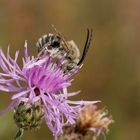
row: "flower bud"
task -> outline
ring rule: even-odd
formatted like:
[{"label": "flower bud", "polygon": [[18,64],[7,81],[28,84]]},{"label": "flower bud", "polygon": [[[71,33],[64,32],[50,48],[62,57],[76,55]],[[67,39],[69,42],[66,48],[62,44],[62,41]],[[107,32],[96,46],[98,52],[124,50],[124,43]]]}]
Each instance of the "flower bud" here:
[{"label": "flower bud", "polygon": [[22,102],[15,108],[14,113],[14,120],[18,127],[23,129],[26,130],[30,130],[39,128],[40,125],[44,116],[44,112],[42,106],[40,102],[37,102],[33,104],[29,103],[24,103]]}]

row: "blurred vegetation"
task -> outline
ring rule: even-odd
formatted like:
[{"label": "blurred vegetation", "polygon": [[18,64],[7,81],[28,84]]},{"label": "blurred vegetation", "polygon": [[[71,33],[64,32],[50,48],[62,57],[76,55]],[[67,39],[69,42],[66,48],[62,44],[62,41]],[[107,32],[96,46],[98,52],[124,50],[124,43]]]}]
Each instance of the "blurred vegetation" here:
[{"label": "blurred vegetation", "polygon": [[[107,140],[138,140],[140,136],[140,110],[139,112],[140,104],[140,38],[139,40],[140,32],[140,1],[136,0],[94,0],[72,0],[68,1],[64,0],[43,0],[39,1],[35,0],[16,0],[12,1],[4,0],[0,0],[0,45],[5,52],[9,43],[11,47],[11,54],[13,55],[15,51],[20,49],[22,57],[24,41],[28,39],[28,46],[32,55],[36,54],[36,49],[35,45],[38,38],[42,35],[50,32],[54,32],[50,24],[54,24],[59,31],[61,31],[68,40],[74,40],[82,51],[86,36],[86,27],[93,27],[94,33],[94,39],[84,64],[84,66],[80,73],[75,76],[75,80],[70,90],[79,90],[83,91],[74,99],[95,100],[99,99],[103,102],[102,104],[107,106],[108,109],[113,116],[115,123],[110,128],[110,132],[107,137]],[[12,111],[0,117],[0,140],[12,140],[16,131],[16,127],[13,122],[12,117]],[[39,131],[25,133],[23,140],[31,139],[34,140],[42,140],[53,139],[51,134],[44,123]],[[9,103],[11,94],[2,94],[1,91],[0,100],[0,110],[2,111]]]}]

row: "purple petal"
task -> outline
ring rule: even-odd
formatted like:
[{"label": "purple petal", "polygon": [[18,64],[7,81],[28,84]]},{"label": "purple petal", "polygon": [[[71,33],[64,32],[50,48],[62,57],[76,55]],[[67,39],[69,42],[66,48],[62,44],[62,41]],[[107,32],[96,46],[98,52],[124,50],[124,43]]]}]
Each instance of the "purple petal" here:
[{"label": "purple petal", "polygon": [[29,92],[29,90],[25,90],[27,91],[23,91],[19,93],[15,94],[12,96],[12,100],[16,99],[20,97],[21,97]]}]

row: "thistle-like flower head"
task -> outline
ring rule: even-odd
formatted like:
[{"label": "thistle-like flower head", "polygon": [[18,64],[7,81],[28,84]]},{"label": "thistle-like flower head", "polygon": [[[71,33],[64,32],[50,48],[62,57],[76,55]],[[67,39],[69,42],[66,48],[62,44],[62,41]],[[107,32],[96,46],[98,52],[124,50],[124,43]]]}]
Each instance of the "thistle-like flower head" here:
[{"label": "thistle-like flower head", "polygon": [[72,125],[66,126],[62,129],[64,129],[64,133],[61,137],[67,140],[81,140],[90,139],[97,140],[97,137],[101,135],[105,137],[105,133],[107,133],[109,131],[108,126],[115,121],[112,120],[112,117],[108,117],[108,112],[106,110],[102,109],[103,110],[97,109],[97,106],[92,104],[90,104],[83,106],[79,111],[79,116],[75,125]]},{"label": "thistle-like flower head", "polygon": [[[38,125],[40,123],[36,120],[40,118],[44,118],[49,128],[55,136],[62,134],[62,127],[69,124],[74,124],[78,116],[78,111],[80,107],[85,104],[90,102],[78,101],[72,101],[68,100],[68,97],[76,95],[79,92],[74,92],[68,94],[67,89],[71,84],[71,80],[70,79],[74,74],[78,72],[79,68],[70,73],[66,74],[64,72],[59,65],[63,62],[63,58],[56,61],[53,61],[49,55],[46,55],[40,58],[35,58],[28,55],[27,47],[27,43],[25,43],[25,48],[24,52],[23,65],[21,68],[17,63],[17,59],[20,52],[17,51],[14,59],[10,57],[9,47],[6,56],[1,49],[0,52],[0,66],[2,70],[0,74],[0,90],[5,92],[14,93],[11,99],[12,101],[8,107],[3,113],[11,109],[15,110],[14,120],[15,118],[16,123],[19,127],[23,127],[22,129],[29,129]],[[36,122],[34,123],[29,122],[30,126],[28,127],[28,121],[32,121],[30,120],[35,120]],[[35,105],[38,108],[34,108]],[[97,103],[93,101],[92,103]],[[24,120],[23,122],[20,120]],[[33,113],[36,112],[36,114]],[[28,116],[25,115],[28,114]]]},{"label": "thistle-like flower head", "polygon": [[107,114],[108,116],[108,111],[104,109],[97,109],[97,106],[95,105],[89,104],[87,105],[81,109],[80,109],[79,113],[79,117],[78,122],[79,126],[83,129],[91,130],[98,135],[103,132],[107,132],[109,131],[108,127],[113,121],[111,116],[108,117]]}]

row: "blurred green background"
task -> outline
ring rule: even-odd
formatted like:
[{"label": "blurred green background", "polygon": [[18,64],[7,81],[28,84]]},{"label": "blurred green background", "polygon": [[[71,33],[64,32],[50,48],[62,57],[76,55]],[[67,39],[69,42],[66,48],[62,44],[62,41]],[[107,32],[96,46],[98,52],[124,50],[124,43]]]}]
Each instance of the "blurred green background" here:
[{"label": "blurred green background", "polygon": [[[31,53],[33,56],[37,51],[35,45],[38,38],[42,35],[54,31],[51,26],[52,23],[68,40],[74,40],[82,51],[86,36],[86,31],[87,27],[92,27],[94,31],[94,38],[82,69],[80,73],[75,76],[75,80],[70,90],[71,91],[81,90],[82,92],[74,99],[95,100],[101,100],[103,105],[105,105],[113,116],[115,123],[111,125],[109,134],[107,136],[107,140],[140,140],[140,38],[139,40],[140,32],[140,1],[136,0],[62,0],[10,0],[0,0],[0,45],[5,53],[8,45],[10,44],[12,56],[17,49],[21,51],[21,57],[23,54],[23,49],[24,41],[28,39],[28,46]],[[15,134],[16,130],[12,117],[12,111],[0,117],[0,140],[12,140]],[[45,124],[43,124],[40,130],[35,132],[34,131],[25,133],[23,140],[44,140],[53,139],[52,135]],[[3,94],[1,91],[0,98],[0,111],[2,111],[8,104],[10,100],[11,94]]]}]

